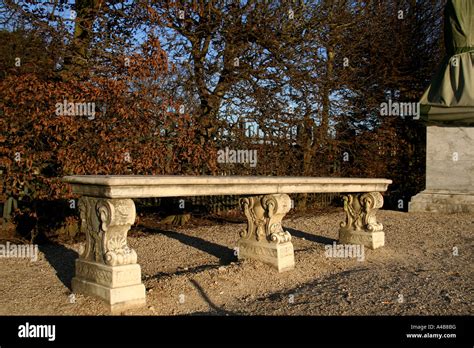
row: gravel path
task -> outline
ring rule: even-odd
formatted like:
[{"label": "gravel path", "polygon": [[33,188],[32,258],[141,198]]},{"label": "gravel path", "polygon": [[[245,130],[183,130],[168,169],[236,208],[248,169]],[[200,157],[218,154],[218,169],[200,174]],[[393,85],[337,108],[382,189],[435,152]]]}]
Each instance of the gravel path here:
[{"label": "gravel path", "polygon": [[[376,250],[366,249],[363,262],[353,258],[326,258],[325,247],[337,239],[338,224],[343,218],[342,209],[329,212],[320,212],[303,216],[289,215],[284,221],[285,228],[292,234],[295,250],[296,270],[279,273],[267,265],[251,260],[237,261],[233,251],[240,231],[245,227],[244,223],[219,223],[168,229],[158,225],[150,218],[142,218],[140,226],[133,228],[128,242],[137,251],[147,292],[147,306],[141,309],[129,310],[121,314],[148,315],[175,315],[179,314],[212,315],[450,315],[473,314],[474,290],[473,268],[474,214],[405,213],[392,211],[379,211],[378,220],[383,223],[386,236],[386,246]],[[0,259],[0,315],[109,315],[106,305],[93,298],[75,295],[75,301],[70,301],[70,284],[79,245],[41,245],[38,262],[21,259]]]}]

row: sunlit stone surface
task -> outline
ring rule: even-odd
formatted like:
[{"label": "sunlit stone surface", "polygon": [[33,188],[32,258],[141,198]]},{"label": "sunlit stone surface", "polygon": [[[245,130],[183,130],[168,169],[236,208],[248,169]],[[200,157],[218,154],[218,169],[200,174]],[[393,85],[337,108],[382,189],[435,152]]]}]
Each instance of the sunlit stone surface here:
[{"label": "sunlit stone surface", "polygon": [[412,198],[409,207],[409,212],[444,212],[448,213],[461,212],[474,212],[474,127],[445,127],[429,126],[427,130],[426,178],[426,189]]}]

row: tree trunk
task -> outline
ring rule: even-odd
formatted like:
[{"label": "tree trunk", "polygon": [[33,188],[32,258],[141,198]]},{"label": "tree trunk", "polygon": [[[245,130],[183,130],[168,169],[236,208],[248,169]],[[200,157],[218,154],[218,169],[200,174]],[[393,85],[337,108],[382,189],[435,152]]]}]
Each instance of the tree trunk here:
[{"label": "tree trunk", "polygon": [[76,14],[74,33],[72,41],[64,58],[64,65],[60,75],[63,81],[67,81],[74,77],[82,76],[87,66],[87,62],[89,55],[89,50],[92,39],[92,33],[94,22],[97,17],[98,11],[102,3],[102,0],[76,0],[75,4]]}]

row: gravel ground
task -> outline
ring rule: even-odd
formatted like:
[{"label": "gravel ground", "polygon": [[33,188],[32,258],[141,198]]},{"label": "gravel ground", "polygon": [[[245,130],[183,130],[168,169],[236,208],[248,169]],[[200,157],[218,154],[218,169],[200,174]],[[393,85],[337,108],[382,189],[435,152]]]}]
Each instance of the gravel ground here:
[{"label": "gravel ground", "polygon": [[[139,226],[133,228],[129,235],[129,244],[137,251],[147,292],[147,307],[120,313],[127,315],[416,315],[472,315],[474,298],[473,264],[474,214],[405,213],[392,211],[378,211],[378,220],[383,223],[386,236],[386,246],[376,250],[366,250],[363,262],[353,258],[326,258],[325,245],[332,244],[337,238],[338,223],[344,219],[342,209],[303,215],[288,215],[283,224],[292,235],[295,252],[296,270],[280,273],[267,265],[251,260],[237,261],[234,252],[239,233],[245,226],[243,222],[209,223],[175,228],[160,226],[151,218],[141,218]],[[38,261],[34,262],[24,259],[0,259],[0,315],[110,315],[106,306],[97,299],[75,294],[75,301],[70,301],[70,285],[79,244],[68,245],[58,244],[41,246]]]}]

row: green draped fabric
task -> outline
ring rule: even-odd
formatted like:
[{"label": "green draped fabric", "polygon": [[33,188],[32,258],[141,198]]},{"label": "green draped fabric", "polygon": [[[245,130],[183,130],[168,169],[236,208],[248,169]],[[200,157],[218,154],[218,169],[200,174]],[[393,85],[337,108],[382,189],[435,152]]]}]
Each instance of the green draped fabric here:
[{"label": "green draped fabric", "polygon": [[445,42],[447,55],[440,69],[434,77],[430,85],[423,95],[420,101],[421,107],[421,119],[431,124],[435,124],[467,126],[474,126],[474,0],[448,0],[445,9]]}]

